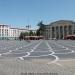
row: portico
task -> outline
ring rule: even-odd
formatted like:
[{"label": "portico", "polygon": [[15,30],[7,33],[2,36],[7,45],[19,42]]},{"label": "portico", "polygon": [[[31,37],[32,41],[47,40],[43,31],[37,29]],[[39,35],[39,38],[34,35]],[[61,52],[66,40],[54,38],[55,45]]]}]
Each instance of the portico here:
[{"label": "portico", "polygon": [[[46,40],[47,38],[50,39],[56,39],[54,38],[59,39],[64,39],[64,37],[68,35],[72,35],[75,34],[75,24],[73,23],[69,23],[65,21],[65,22],[58,23],[54,24],[56,23],[52,24],[51,24],[45,27],[45,34],[46,32],[45,37],[47,37]],[[48,36],[48,35],[49,35],[50,36]]]}]

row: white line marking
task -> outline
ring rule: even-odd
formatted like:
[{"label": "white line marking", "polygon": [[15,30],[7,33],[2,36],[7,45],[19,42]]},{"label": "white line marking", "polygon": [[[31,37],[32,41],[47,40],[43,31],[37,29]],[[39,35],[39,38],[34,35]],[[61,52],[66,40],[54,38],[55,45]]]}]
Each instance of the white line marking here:
[{"label": "white line marking", "polygon": [[[6,55],[11,53],[12,51],[16,51],[21,48],[29,46],[33,44],[34,43],[31,43],[24,46],[20,46],[22,47],[17,48],[14,50],[9,50],[8,52],[2,53],[1,54],[1,55],[4,54]],[[12,47],[14,47],[13,45]],[[11,48],[11,47],[10,46],[10,48]]]},{"label": "white line marking", "polygon": [[50,50],[48,51],[52,52],[50,55],[55,57],[56,59],[54,61],[47,63],[49,64],[53,63],[58,65],[61,66],[63,65],[60,64],[56,62],[59,60],[59,57],[53,54],[55,54],[55,53],[47,41],[46,44]]},{"label": "white line marking", "polygon": [[31,50],[30,48],[31,51],[27,52],[27,55],[21,57],[24,61],[23,57],[28,57],[29,56],[31,52],[35,52],[34,51],[42,42],[41,40],[40,43],[39,43],[32,48]]},{"label": "white line marking", "polygon": [[46,55],[42,55],[36,56],[27,56],[30,57],[40,57],[45,56],[49,56],[50,54]]},{"label": "white line marking", "polygon": [[36,52],[49,52],[49,50],[47,51],[33,51]]},{"label": "white line marking", "polygon": [[73,51],[72,49],[72,53],[75,53],[74,49]]},{"label": "white line marking", "polygon": [[[24,56],[27,57],[30,55],[30,52],[25,52],[28,54],[26,55]],[[22,58],[23,58],[23,57],[22,56]]]},{"label": "white line marking", "polygon": [[2,55],[1,53],[0,56]]},{"label": "white line marking", "polygon": [[24,60],[23,57],[17,57],[21,60]]},{"label": "white line marking", "polygon": [[32,48],[30,52],[33,52],[34,50]]},{"label": "white line marking", "polygon": [[9,52],[12,52],[10,49]]},{"label": "white line marking", "polygon": [[75,51],[70,49],[69,48],[59,44],[54,42],[54,44],[55,44],[62,47],[63,48],[65,48],[65,50],[69,50],[72,51],[67,53],[75,53]]}]

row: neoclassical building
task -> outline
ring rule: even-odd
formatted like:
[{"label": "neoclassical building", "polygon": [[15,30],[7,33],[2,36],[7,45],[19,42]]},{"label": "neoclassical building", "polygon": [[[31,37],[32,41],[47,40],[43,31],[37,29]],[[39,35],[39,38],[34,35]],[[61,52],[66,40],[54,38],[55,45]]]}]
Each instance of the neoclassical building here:
[{"label": "neoclassical building", "polygon": [[64,37],[68,35],[72,35],[75,34],[75,22],[74,21],[64,20],[60,20],[55,22],[54,22],[48,25],[44,25],[44,30],[43,35],[45,38],[46,39],[56,39],[54,38],[59,39],[64,39]]}]

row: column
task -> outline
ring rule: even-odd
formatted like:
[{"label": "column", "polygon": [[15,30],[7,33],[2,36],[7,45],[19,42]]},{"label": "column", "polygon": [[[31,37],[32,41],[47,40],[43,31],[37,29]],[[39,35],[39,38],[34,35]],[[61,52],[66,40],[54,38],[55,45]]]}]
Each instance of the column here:
[{"label": "column", "polygon": [[58,27],[59,31],[59,40],[60,38],[60,26]]},{"label": "column", "polygon": [[52,27],[50,27],[50,39],[52,39]]},{"label": "column", "polygon": [[2,36],[2,25],[1,27],[1,38]]},{"label": "column", "polygon": [[54,27],[54,33],[56,39],[56,27]]},{"label": "column", "polygon": [[74,25],[72,25],[72,36],[74,33]]},{"label": "column", "polygon": [[63,40],[64,38],[64,26],[62,26],[63,28]]},{"label": "column", "polygon": [[69,26],[67,24],[67,35],[69,35]]},{"label": "column", "polygon": [[52,39],[55,38],[55,33],[54,29],[56,28],[52,27]]},{"label": "column", "polygon": [[5,38],[5,34],[6,36],[5,31],[5,25],[3,29],[4,29],[4,40]]}]

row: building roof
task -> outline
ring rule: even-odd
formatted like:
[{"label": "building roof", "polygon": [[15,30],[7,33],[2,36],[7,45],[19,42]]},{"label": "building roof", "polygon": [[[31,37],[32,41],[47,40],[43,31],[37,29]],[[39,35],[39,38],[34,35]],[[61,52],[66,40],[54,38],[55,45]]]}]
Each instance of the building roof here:
[{"label": "building roof", "polygon": [[19,29],[17,28],[9,28],[12,29]]},{"label": "building roof", "polygon": [[9,27],[8,25],[4,24],[0,24],[0,26],[4,26]]},{"label": "building roof", "polygon": [[61,20],[53,22],[50,24],[49,25],[53,26],[64,25],[75,25],[75,22],[70,20]]},{"label": "building roof", "polygon": [[25,29],[17,28],[20,30],[27,30],[29,29]]}]

